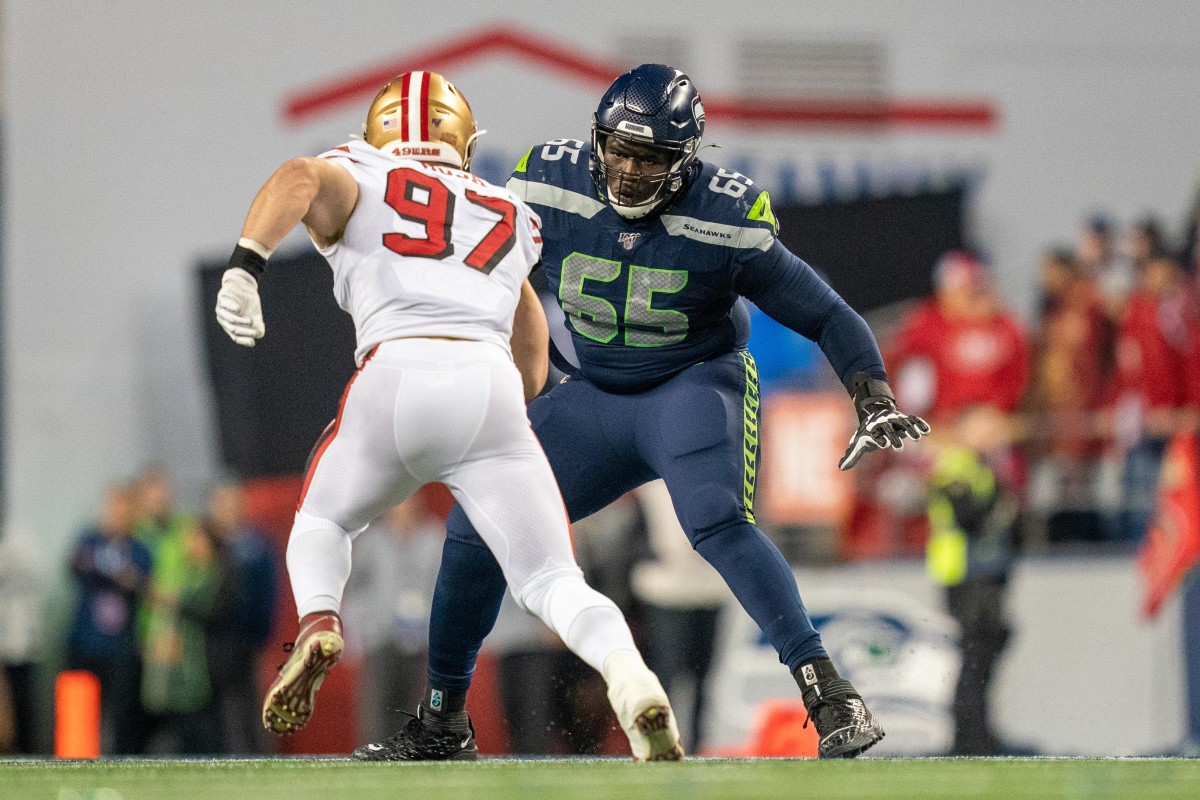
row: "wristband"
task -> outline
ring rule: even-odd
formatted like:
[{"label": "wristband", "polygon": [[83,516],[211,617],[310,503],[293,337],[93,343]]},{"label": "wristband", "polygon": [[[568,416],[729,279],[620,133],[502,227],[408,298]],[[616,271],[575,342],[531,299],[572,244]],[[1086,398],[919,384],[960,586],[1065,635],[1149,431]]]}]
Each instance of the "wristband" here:
[{"label": "wristband", "polygon": [[258,280],[264,275],[268,258],[272,251],[268,250],[252,240],[245,238],[240,239],[231,256],[228,264],[229,268],[242,268]]}]

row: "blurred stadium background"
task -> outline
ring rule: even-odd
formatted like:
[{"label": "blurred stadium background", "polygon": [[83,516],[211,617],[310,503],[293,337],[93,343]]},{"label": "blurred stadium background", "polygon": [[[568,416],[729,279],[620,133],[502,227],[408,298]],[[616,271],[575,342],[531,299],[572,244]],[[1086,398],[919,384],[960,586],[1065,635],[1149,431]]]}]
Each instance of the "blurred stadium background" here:
[{"label": "blurred stadium background", "polygon": [[[696,79],[708,111],[705,156],[769,188],[786,243],[868,317],[886,351],[910,310],[934,291],[934,265],[946,250],[974,249],[991,269],[999,299],[1025,330],[1033,386],[1046,333],[1043,256],[1106,228],[1136,270],[1132,230],[1152,219],[1162,233],[1160,246],[1194,282],[1200,130],[1200,6],[1193,2],[875,2],[763,0],[738,10],[713,0],[676,4],[410,3],[235,2],[63,4],[5,0],[3,8],[3,301],[0,646],[18,702],[33,715],[24,745],[35,754],[52,751],[51,693],[76,599],[67,566],[79,531],[97,519],[106,488],[158,463],[170,476],[179,510],[200,515],[213,482],[232,476],[245,484],[249,514],[281,555],[307,449],[333,413],[352,364],[351,330],[328,296],[326,272],[302,235],[288,239],[264,289],[268,336],[256,350],[237,352],[209,319],[218,274],[256,187],[288,156],[317,153],[359,131],[364,105],[387,77],[414,67],[442,71],[466,93],[483,127],[475,172],[500,183],[529,146],[559,137],[586,138],[596,99],[617,73],[646,60],[676,64]],[[997,733],[1025,753],[1115,756],[1195,753],[1200,698],[1188,694],[1187,636],[1200,628],[1182,600],[1186,576],[1152,616],[1146,596],[1166,576],[1138,570],[1140,538],[1116,534],[1109,523],[1127,510],[1120,477],[1130,447],[1108,427],[1072,459],[1088,473],[1084,494],[1069,490],[1051,440],[1104,419],[1110,397],[1100,392],[1062,417],[1021,401],[1020,488],[1022,545],[1008,598],[1013,636],[996,673],[991,705]],[[880,754],[936,755],[952,747],[951,698],[960,663],[957,628],[924,568],[925,472],[919,457],[848,476],[835,471],[852,412],[809,346],[775,334],[764,321],[755,351],[765,375],[760,521],[796,567],[802,593],[839,662],[875,705],[889,732]],[[739,608],[718,598],[719,617],[702,744],[711,753],[791,751],[785,708],[782,743],[760,740],[772,698],[795,698],[795,686]],[[635,617],[655,595],[623,535],[648,536],[649,511],[634,524],[618,514],[579,529],[594,579],[618,594]],[[472,708],[484,752],[514,752],[520,735],[501,714],[506,657],[533,648],[519,620],[499,631],[484,655]],[[346,753],[357,741],[355,694],[364,690],[353,660],[329,682],[311,730],[282,744],[284,753]],[[272,648],[293,633],[289,591],[281,579]],[[446,496],[434,490],[424,499],[433,515],[446,513]],[[1182,412],[1159,438],[1190,430]],[[1095,367],[1106,375],[1117,361],[1113,349]],[[270,649],[262,680],[278,659]],[[572,746],[548,739],[550,753]]]}]

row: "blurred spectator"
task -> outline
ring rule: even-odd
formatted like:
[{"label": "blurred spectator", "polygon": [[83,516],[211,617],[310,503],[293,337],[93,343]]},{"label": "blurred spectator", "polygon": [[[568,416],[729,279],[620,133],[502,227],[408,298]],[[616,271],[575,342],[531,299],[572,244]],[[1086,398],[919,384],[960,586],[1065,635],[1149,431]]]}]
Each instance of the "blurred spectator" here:
[{"label": "blurred spectator", "polygon": [[1200,276],[1200,271],[1196,270],[1200,262],[1200,190],[1195,196],[1184,226],[1184,239],[1182,248],[1180,252],[1180,262],[1186,272],[1194,279]]},{"label": "blurred spectator", "polygon": [[[732,596],[723,579],[692,547],[679,522],[664,482],[657,480],[638,488],[635,493],[645,518],[653,559],[638,563],[632,575],[632,591],[646,606],[646,657],[648,666],[658,675],[677,713],[689,708],[690,714],[679,723],[687,737],[685,751],[696,755],[701,751],[707,703],[707,681],[716,649],[718,619],[722,608]],[[682,701],[682,691],[690,692],[690,707]]]},{"label": "blurred spectator", "polygon": [[262,649],[269,639],[275,615],[278,569],[265,535],[246,518],[243,490],[238,483],[226,482],[214,486],[207,499],[207,524],[217,541],[215,601],[206,621],[206,654],[214,705],[220,724],[222,752],[236,754],[260,754],[270,751],[260,719],[259,662]]},{"label": "blurred spectator", "polygon": [[[605,751],[606,742],[616,727],[616,720],[607,702],[604,679],[565,647],[559,639],[535,619],[518,610],[507,594],[490,644],[497,648],[501,698],[505,712],[512,753],[524,755],[555,754],[594,755]],[[631,493],[606,508],[572,525],[576,556],[589,584],[612,599],[625,615],[642,652],[650,654],[645,640],[642,609],[631,589],[630,576],[636,562],[645,557],[645,526],[640,507]]]},{"label": "blurred spectator", "polygon": [[216,558],[218,543],[214,535],[192,517],[175,510],[169,477],[163,466],[153,465],[145,469],[135,484],[141,513],[136,530],[138,540],[147,545],[152,555],[151,580],[139,623],[142,651],[141,699],[144,712],[140,727],[139,752],[199,754],[216,752],[219,748],[219,734],[213,709],[205,646],[205,622],[212,609],[216,588]]},{"label": "blurred spectator", "polygon": [[1005,751],[990,725],[988,697],[996,664],[1011,634],[1005,611],[1005,597],[1013,558],[1014,528],[1018,510],[1010,476],[1004,474],[1005,459],[995,460],[1008,444],[1007,417],[995,406],[978,405],[961,408],[955,421],[943,428],[930,482],[928,511],[931,531],[927,549],[927,569],[933,581],[944,588],[948,611],[959,622],[962,663],[953,701],[954,731],[952,754],[975,756],[998,755]]},{"label": "blurred spectator", "polygon": [[539,755],[556,754],[595,755],[602,752],[610,724],[610,713],[605,703],[605,685],[601,678],[598,683],[591,677],[599,675],[567,649],[558,637],[535,618],[518,609],[510,594],[506,593],[493,634],[489,635],[488,644],[496,651],[500,696],[507,727],[510,752],[515,755]]},{"label": "blurred spectator", "polygon": [[1118,333],[1115,374],[1111,393],[1117,446],[1124,458],[1121,482],[1125,508],[1115,532],[1119,539],[1128,543],[1137,542],[1144,533],[1155,504],[1158,474],[1169,437],[1176,431],[1195,424],[1194,409],[1200,402],[1200,309],[1195,292],[1178,263],[1169,257],[1152,258],[1138,276],[1137,290],[1131,296]]},{"label": "blurred spectator", "polygon": [[13,699],[5,671],[0,669],[0,755],[6,755],[14,752],[16,745],[16,722],[13,703]]},{"label": "blurred spectator", "polygon": [[[35,705],[35,671],[44,619],[41,606],[46,577],[39,544],[23,531],[0,528],[0,666],[7,688],[8,706],[9,746],[14,753],[31,754],[38,751],[37,720]],[[0,708],[0,717],[6,712]]]},{"label": "blurred spectator", "polygon": [[1170,256],[1160,221],[1155,217],[1149,216],[1134,224],[1127,233],[1124,248],[1133,272],[1135,285],[1139,274],[1152,260]]},{"label": "blurred spectator", "polygon": [[1079,239],[1076,252],[1079,263],[1086,274],[1095,281],[1103,301],[1106,313],[1113,321],[1119,318],[1134,284],[1134,275],[1131,261],[1117,252],[1113,221],[1107,214],[1097,213],[1086,219]]},{"label": "blurred spectator", "polygon": [[108,754],[130,754],[136,752],[139,693],[137,678],[141,674],[135,627],[138,607],[148,583],[151,570],[151,555],[145,545],[133,538],[135,510],[132,489],[117,484],[106,489],[99,522],[80,533],[71,558],[71,573],[78,587],[78,596],[67,642],[66,668],[91,671],[100,680],[102,705],[102,752]]},{"label": "blurred spectator", "polygon": [[1031,504],[1047,514],[1048,539],[1099,538],[1102,525],[1097,509],[1098,459],[1104,447],[1094,420],[1102,401],[1114,333],[1094,281],[1069,250],[1049,250],[1043,255],[1041,266],[1042,313],[1031,386],[1025,405],[1028,415],[1028,454],[1034,459]]},{"label": "blurred spectator", "polygon": [[[961,409],[980,404],[994,405],[1005,413],[1015,412],[1025,393],[1030,372],[1031,349],[1023,326],[998,296],[990,271],[972,254],[952,250],[941,257],[933,269],[934,294],[903,318],[892,341],[883,350],[898,405],[926,418],[936,430],[942,419],[953,420]],[[846,530],[849,551],[882,555],[918,553],[924,546],[929,529],[922,491],[929,472],[929,453],[926,448],[907,448],[899,453],[889,453],[855,469],[856,503]],[[1015,462],[1017,454],[1010,448],[1005,456]]]},{"label": "blurred spectator", "polygon": [[368,526],[353,542],[353,569],[345,591],[342,616],[348,652],[361,658],[356,706],[359,741],[380,741],[402,725],[396,711],[413,712],[421,701],[425,683],[427,639],[432,598],[444,539],[443,524],[427,512],[420,492]]},{"label": "blurred spectator", "polygon": [[965,252],[949,252],[941,258],[934,270],[934,296],[911,313],[902,323],[886,357],[898,404],[934,422],[967,406],[984,402],[993,404],[1005,412],[1014,412],[1025,391],[1029,370],[1029,346],[1022,326],[1011,312],[1004,308],[986,266]]},{"label": "blurred spectator", "polygon": [[145,709],[161,719],[160,741],[152,748],[154,752],[188,754],[216,753],[221,750],[220,726],[215,711],[206,653],[205,628],[213,608],[217,589],[217,555],[219,542],[205,524],[197,524],[186,529],[181,536],[164,542],[153,572],[144,655],[142,698]]}]

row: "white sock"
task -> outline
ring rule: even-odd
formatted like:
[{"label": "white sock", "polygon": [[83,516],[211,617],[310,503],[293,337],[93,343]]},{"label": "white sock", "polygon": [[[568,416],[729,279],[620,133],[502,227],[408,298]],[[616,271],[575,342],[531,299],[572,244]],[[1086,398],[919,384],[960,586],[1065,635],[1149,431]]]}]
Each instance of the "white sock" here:
[{"label": "white sock", "polygon": [[339,612],[343,593],[351,571],[351,536],[332,522],[298,511],[290,536],[286,556],[287,567],[299,618],[318,611]]}]

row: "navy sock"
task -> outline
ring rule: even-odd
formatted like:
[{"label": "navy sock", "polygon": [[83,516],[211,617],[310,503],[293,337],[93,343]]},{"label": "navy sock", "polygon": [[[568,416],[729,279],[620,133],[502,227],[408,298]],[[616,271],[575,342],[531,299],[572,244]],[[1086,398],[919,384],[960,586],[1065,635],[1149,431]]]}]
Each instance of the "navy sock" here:
[{"label": "navy sock", "polygon": [[[484,639],[494,626],[506,588],[506,582],[499,565],[484,544],[467,543],[448,536],[444,545],[441,565],[432,602],[429,637],[429,664],[427,702],[435,690],[442,693],[443,702],[453,701],[457,706],[457,697],[465,697],[474,673],[478,652]],[[463,514],[457,506],[449,520],[454,523],[454,513]]]},{"label": "navy sock", "polygon": [[827,654],[803,604],[791,568],[773,543],[755,526],[749,523],[740,523],[703,538],[696,546],[697,551],[720,573],[742,606],[757,624],[777,651],[781,661],[793,672],[802,664],[817,658],[827,658]]}]

